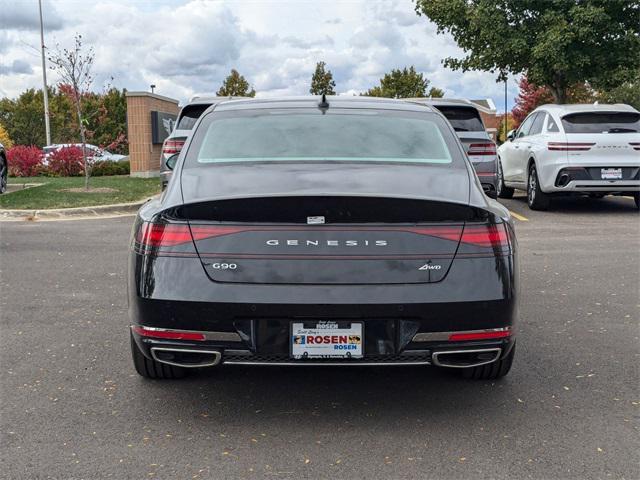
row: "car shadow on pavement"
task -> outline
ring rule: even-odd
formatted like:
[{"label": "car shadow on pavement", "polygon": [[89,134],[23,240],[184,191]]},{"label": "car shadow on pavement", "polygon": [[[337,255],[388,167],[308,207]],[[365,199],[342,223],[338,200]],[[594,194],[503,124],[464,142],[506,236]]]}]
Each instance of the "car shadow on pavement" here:
[{"label": "car shadow on pavement", "polygon": [[[586,196],[577,196],[573,197],[558,197],[552,198],[550,208],[545,213],[591,213],[602,214],[637,213],[633,198],[620,196],[606,196],[602,198],[594,198]],[[514,196],[513,200],[521,204],[523,209],[519,212],[531,213],[526,204],[527,197],[523,195],[521,196]]]},{"label": "car shadow on pavement", "polygon": [[[227,366],[216,369],[203,370],[188,378],[177,382],[146,382],[144,390],[151,389],[154,397],[170,395],[171,403],[157,405],[162,411],[156,413],[173,416],[177,414],[198,416],[204,411],[220,425],[254,421],[258,415],[261,422],[286,422],[289,417],[294,424],[302,418],[316,418],[323,422],[369,422],[373,417],[385,418],[384,423],[399,419],[430,417],[428,421],[445,422],[456,411],[482,411],[484,415],[498,414],[507,402],[513,405],[516,401],[517,382],[508,378],[497,381],[464,380],[456,371],[429,367],[263,367]],[[175,412],[176,400],[180,405],[179,411]]]}]

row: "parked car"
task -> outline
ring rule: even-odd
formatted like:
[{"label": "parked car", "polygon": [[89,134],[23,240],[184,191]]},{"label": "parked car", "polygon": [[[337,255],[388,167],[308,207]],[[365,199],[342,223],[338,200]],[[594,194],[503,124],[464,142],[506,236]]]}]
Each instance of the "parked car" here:
[{"label": "parked car", "polygon": [[160,173],[162,188],[164,190],[168,184],[171,175],[171,171],[166,165],[166,160],[174,154],[179,153],[196,122],[207,108],[222,101],[243,97],[238,97],[198,96],[194,96],[179,112],[175,127],[172,133],[167,137],[163,143],[160,164]]},{"label": "parked car", "polygon": [[492,379],[507,375],[515,354],[514,321],[517,313],[518,281],[517,245],[508,209],[485,195],[455,131],[436,109],[399,100],[325,96],[284,99],[252,99],[223,102],[207,108],[183,148],[166,162],[175,174],[164,195],[143,205],[134,223],[128,285],[132,358],[138,374],[150,378],[180,378],[193,368],[232,364],[255,365],[433,365],[463,372],[467,378]]},{"label": "parked car", "polygon": [[0,142],[0,195],[6,191],[7,187],[8,165],[6,152],[4,147]]},{"label": "parked car", "polygon": [[[115,161],[115,162],[127,160],[128,156],[119,154],[115,154],[94,145],[86,143],[85,146],[86,148],[87,156],[97,161]],[[73,147],[82,148],[82,143],[76,143],[72,144],[55,144],[43,147],[44,159],[46,163],[52,153],[63,148]]]},{"label": "parked car", "polygon": [[629,105],[577,104],[573,105],[544,105],[534,110],[523,122],[517,130],[509,132],[507,141],[498,149],[499,165],[498,195],[502,198],[511,198],[515,189],[526,190],[529,208],[536,210],[548,209],[552,196],[574,194],[599,197],[610,194],[619,195],[632,195],[635,199],[636,207],[640,209],[640,112]]},{"label": "parked car", "polygon": [[485,128],[479,110],[467,99],[431,98],[413,98],[407,100],[429,105],[439,110],[451,124],[461,141],[469,158],[475,169],[484,191],[492,198],[496,198],[497,172],[497,156],[496,145]]}]

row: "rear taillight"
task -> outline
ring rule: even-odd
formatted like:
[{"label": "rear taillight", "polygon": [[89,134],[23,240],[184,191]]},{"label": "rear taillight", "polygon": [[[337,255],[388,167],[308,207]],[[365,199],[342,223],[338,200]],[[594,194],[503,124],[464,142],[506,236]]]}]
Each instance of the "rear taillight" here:
[{"label": "rear taillight", "polygon": [[462,243],[476,246],[492,248],[509,248],[509,239],[505,224],[489,224],[487,225],[465,225],[460,241]]},{"label": "rear taillight", "polygon": [[144,337],[177,340],[205,341],[206,337],[204,333],[185,331],[181,331],[139,326],[133,326],[132,330],[137,334]]},{"label": "rear taillight", "polygon": [[429,227],[403,228],[400,230],[406,231],[417,234],[422,235],[430,236],[443,239],[452,240],[458,242],[460,238],[462,231],[462,226],[448,226],[444,227]]},{"label": "rear taillight", "polygon": [[236,233],[247,229],[239,227],[213,226],[190,226],[187,224],[165,224],[145,222],[141,224],[136,237],[137,242],[143,246],[154,248],[175,246],[196,240]]},{"label": "rear taillight", "polygon": [[166,155],[172,155],[180,152],[184,145],[185,141],[184,139],[168,139],[163,143],[162,153]]},{"label": "rear taillight", "polygon": [[549,151],[587,151],[591,149],[596,143],[578,142],[548,142],[547,146]]},{"label": "rear taillight", "polygon": [[484,143],[474,143],[470,144],[468,152],[468,156],[475,156],[482,155],[480,156],[489,155],[493,156],[497,155],[496,145],[492,142],[488,142]]},{"label": "rear taillight", "polygon": [[640,151],[640,142],[630,142],[629,144],[634,150],[639,151]]}]

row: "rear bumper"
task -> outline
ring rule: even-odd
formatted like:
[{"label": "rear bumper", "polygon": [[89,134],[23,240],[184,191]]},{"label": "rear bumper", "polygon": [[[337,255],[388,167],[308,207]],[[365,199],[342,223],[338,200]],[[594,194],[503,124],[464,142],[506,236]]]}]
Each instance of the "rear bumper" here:
[{"label": "rear bumper", "polygon": [[[132,325],[158,328],[205,332],[203,341],[172,340],[134,336],[143,353],[153,359],[152,348],[180,348],[219,352],[219,364],[310,364],[309,361],[294,361],[290,359],[290,324],[294,321],[336,320],[362,322],[364,326],[364,358],[346,361],[348,365],[398,365],[434,363],[433,353],[445,350],[476,349],[500,349],[496,359],[508,353],[513,338],[465,342],[449,341],[445,333],[512,327],[517,316],[517,264],[513,255],[454,260],[444,281],[428,284],[372,285],[267,285],[219,283],[209,280],[198,258],[157,257],[151,260],[141,255],[132,254],[129,281],[129,310]],[[346,364],[342,361],[322,361],[313,364]],[[210,363],[216,355],[210,353],[206,360]]]},{"label": "rear bumper", "polygon": [[[314,359],[302,360],[294,359],[285,353],[255,351],[251,347],[251,343],[239,337],[234,342],[210,340],[199,342],[171,340],[171,341],[145,337],[132,330],[133,337],[145,356],[170,365],[186,367],[207,367],[219,365],[309,366],[393,366],[432,365],[451,368],[468,368],[491,363],[503,358],[509,353],[514,343],[514,335],[499,339],[476,341],[420,340],[420,334],[415,335],[401,351],[384,353],[371,352],[366,348],[362,358],[354,359]],[[365,328],[365,338],[376,335]],[[216,332],[206,332],[210,338],[216,338]],[[455,332],[436,332],[447,335]],[[382,338],[374,337],[374,341],[382,341]]]},{"label": "rear bumper", "polygon": [[[640,191],[640,165],[618,164],[603,165],[599,164],[591,164],[579,165],[574,163],[559,162],[541,167],[539,176],[542,190],[547,193],[581,193],[598,192],[621,193]],[[622,173],[622,179],[601,179],[601,168],[620,168]]]},{"label": "rear bumper", "polygon": [[484,191],[495,191],[497,186],[497,160],[493,159],[495,160],[490,161],[476,162],[472,162],[473,165]]}]

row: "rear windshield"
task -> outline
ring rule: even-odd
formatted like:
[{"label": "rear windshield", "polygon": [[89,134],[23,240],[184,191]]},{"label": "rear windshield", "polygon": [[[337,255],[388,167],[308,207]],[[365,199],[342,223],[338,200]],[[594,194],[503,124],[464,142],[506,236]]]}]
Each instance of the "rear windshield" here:
[{"label": "rear windshield", "polygon": [[443,106],[434,105],[450,122],[455,131],[484,131],[485,129],[479,113],[475,108],[471,107]]},{"label": "rear windshield", "polygon": [[632,133],[640,131],[640,113],[628,112],[587,112],[583,113],[576,113],[567,115],[562,118],[562,123],[566,133]]},{"label": "rear windshield", "polygon": [[452,163],[451,146],[444,137],[449,135],[449,142],[456,141],[443,121],[435,115],[428,113],[400,112],[333,108],[323,113],[318,109],[301,109],[261,110],[230,112],[217,112],[207,115],[196,132],[192,148],[198,153],[193,157],[190,149],[188,163],[209,164],[233,162],[314,161],[349,161],[402,162],[433,164],[448,164]]},{"label": "rear windshield", "polygon": [[197,121],[204,112],[210,105],[206,104],[200,104],[198,105],[193,105],[185,106],[181,112],[181,116],[178,122],[176,129],[183,130],[191,130]]}]

